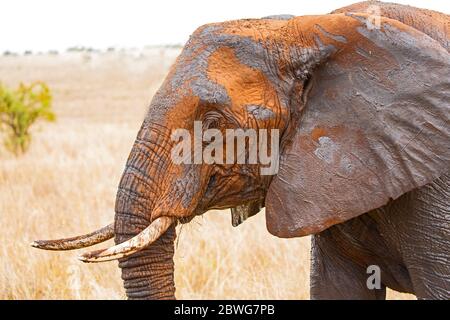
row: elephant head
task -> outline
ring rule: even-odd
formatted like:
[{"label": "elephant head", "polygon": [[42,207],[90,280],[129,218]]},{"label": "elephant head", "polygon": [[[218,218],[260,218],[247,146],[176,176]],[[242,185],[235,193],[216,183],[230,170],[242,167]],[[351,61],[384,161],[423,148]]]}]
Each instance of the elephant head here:
[{"label": "elephant head", "polygon": [[[114,224],[86,236],[53,241],[36,241],[34,246],[46,249],[72,249],[94,244],[115,236],[116,246],[82,255],[81,260],[89,262],[119,259],[125,288],[129,298],[174,298],[173,257],[176,224],[189,222],[193,217],[213,208],[233,208],[235,225],[265,206],[268,232],[280,237],[295,237],[314,233],[378,207],[412,189],[428,183],[448,169],[450,154],[448,147],[449,137],[450,57],[448,52],[428,36],[395,20],[381,18],[379,26],[373,26],[365,14],[331,14],[323,16],[313,16],[241,20],[205,25],[194,32],[154,98],[129,156],[118,190]],[[250,162],[251,152],[244,147],[245,163],[222,161],[235,137],[230,140],[226,132],[230,129],[253,130],[257,133],[268,132],[266,139],[246,137],[243,145],[257,144],[279,157],[279,165],[262,161]],[[202,138],[201,142],[187,142],[182,149],[179,144],[186,136]],[[223,143],[211,153],[205,150],[219,140]],[[236,160],[240,151],[232,145],[232,158]],[[280,170],[264,172],[269,165]],[[261,161],[261,149],[256,156]]]}]

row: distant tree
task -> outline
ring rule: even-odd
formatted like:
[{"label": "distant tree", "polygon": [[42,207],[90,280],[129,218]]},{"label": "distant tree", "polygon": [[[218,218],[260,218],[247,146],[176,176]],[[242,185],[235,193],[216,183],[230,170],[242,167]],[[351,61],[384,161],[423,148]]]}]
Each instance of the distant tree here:
[{"label": "distant tree", "polygon": [[17,53],[13,52],[6,50],[8,51],[4,51],[3,55],[6,56],[17,56]]},{"label": "distant tree", "polygon": [[25,85],[21,83],[17,89],[13,91],[0,83],[0,128],[6,134],[4,143],[8,150],[12,151],[16,155],[26,152],[29,146],[31,140],[30,127],[39,119],[50,121],[55,121],[55,115],[52,110],[52,97],[48,86],[42,82],[36,82],[29,85]]},{"label": "distant tree", "polygon": [[80,52],[84,50],[83,47],[75,46],[67,48],[67,52]]}]

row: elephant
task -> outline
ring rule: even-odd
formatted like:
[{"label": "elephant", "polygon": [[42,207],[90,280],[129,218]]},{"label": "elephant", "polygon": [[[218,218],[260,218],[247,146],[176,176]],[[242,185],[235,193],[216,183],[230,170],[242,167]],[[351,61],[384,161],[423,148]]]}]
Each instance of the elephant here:
[{"label": "elephant", "polygon": [[[272,235],[283,238],[312,235],[311,264],[311,299],[384,299],[386,287],[413,294],[422,299],[450,299],[450,240],[449,137],[450,86],[449,15],[401,5],[370,1],[356,4],[324,15],[295,17],[287,15],[212,23],[199,27],[191,36],[154,97],[129,155],[117,192],[114,223],[89,234],[67,239],[34,241],[33,247],[50,250],[66,250],[86,247],[114,237],[116,246],[83,254],[79,258],[86,263],[118,259],[128,299],[175,299],[173,256],[176,224],[185,223],[209,210],[231,208],[233,225],[238,225],[265,207],[266,227]],[[195,161],[195,155],[231,129],[242,131],[269,132],[271,155],[276,155],[276,171],[262,174],[268,163],[221,162],[220,148],[215,149],[213,161]],[[202,132],[215,132],[208,140],[186,144],[180,161],[175,161],[181,137],[173,134],[180,131],[202,138]],[[367,271],[370,266],[379,267],[381,283],[377,288],[369,288]],[[372,16],[366,9],[376,4],[381,16]],[[255,143],[248,136],[243,141],[247,147]],[[234,138],[221,143],[226,148]]]}]

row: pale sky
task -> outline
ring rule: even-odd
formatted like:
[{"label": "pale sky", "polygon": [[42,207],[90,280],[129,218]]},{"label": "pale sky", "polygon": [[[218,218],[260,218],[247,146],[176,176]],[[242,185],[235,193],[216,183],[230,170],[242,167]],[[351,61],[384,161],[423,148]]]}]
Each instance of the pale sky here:
[{"label": "pale sky", "polygon": [[[358,1],[356,0],[230,0],[188,0],[184,1],[170,0],[147,1],[139,0],[0,0],[0,52],[7,50],[19,52],[26,50],[38,51],[61,50],[74,46],[83,46],[104,49],[111,46],[120,47],[142,47],[147,45],[170,44],[184,44],[192,32],[201,24],[242,18],[258,18],[269,15],[280,14],[306,15],[311,14],[325,14],[335,9]],[[395,2],[450,13],[450,0],[395,0]]]}]

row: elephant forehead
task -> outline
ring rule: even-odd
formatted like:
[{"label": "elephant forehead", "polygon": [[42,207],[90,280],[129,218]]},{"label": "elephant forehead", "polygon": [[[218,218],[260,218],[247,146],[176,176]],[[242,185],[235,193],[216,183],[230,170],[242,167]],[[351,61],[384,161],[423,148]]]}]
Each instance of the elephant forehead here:
[{"label": "elephant forehead", "polygon": [[[275,83],[279,82],[276,76],[276,70],[277,66],[268,62],[267,46],[256,39],[252,39],[245,34],[237,34],[229,33],[231,26],[235,26],[235,30],[239,30],[238,25],[243,25],[249,22],[237,22],[213,24],[204,26],[200,28],[193,34],[180,55],[171,73],[168,83],[171,92],[177,92],[183,96],[189,93],[197,95],[201,100],[213,103],[219,103],[225,105],[231,103],[229,94],[223,84],[216,81],[218,77],[212,77],[207,74],[211,67],[211,61],[215,61],[214,67],[219,72],[225,75],[234,71],[230,68],[229,57],[233,54],[234,63],[249,68],[255,69],[269,81]],[[276,88],[280,93],[282,88]],[[227,50],[233,53],[228,53],[223,50]]]},{"label": "elephant forehead", "polygon": [[284,95],[280,94],[284,90],[275,84],[280,82],[274,75],[275,71],[269,69],[270,64],[265,61],[267,57],[267,50],[262,43],[241,35],[225,34],[224,23],[207,25],[198,29],[190,38],[158,93],[152,103],[152,109],[165,112],[180,104],[191,96],[198,97],[198,101],[225,107],[240,106],[245,110],[247,105],[275,106],[279,104],[278,99],[283,99]]},{"label": "elephant forehead", "polygon": [[[275,107],[279,105],[278,95],[275,88],[263,72],[259,69],[250,67],[239,60],[236,55],[234,49],[223,47],[214,52],[208,59],[208,67],[207,72],[208,78],[225,88],[231,101],[231,108],[239,108],[250,105],[258,105],[270,107]],[[255,111],[252,109],[247,109],[247,111]]]},{"label": "elephant forehead", "polygon": [[192,45],[185,48],[179,57],[172,73],[169,77],[169,87],[167,91],[173,94],[176,93],[179,97],[177,98],[181,99],[185,96],[192,94],[196,96],[201,100],[217,104],[228,104],[230,100],[224,87],[215,82],[210,80],[207,76],[207,64],[208,58],[214,50],[214,48],[208,47],[197,47],[196,45]]}]

